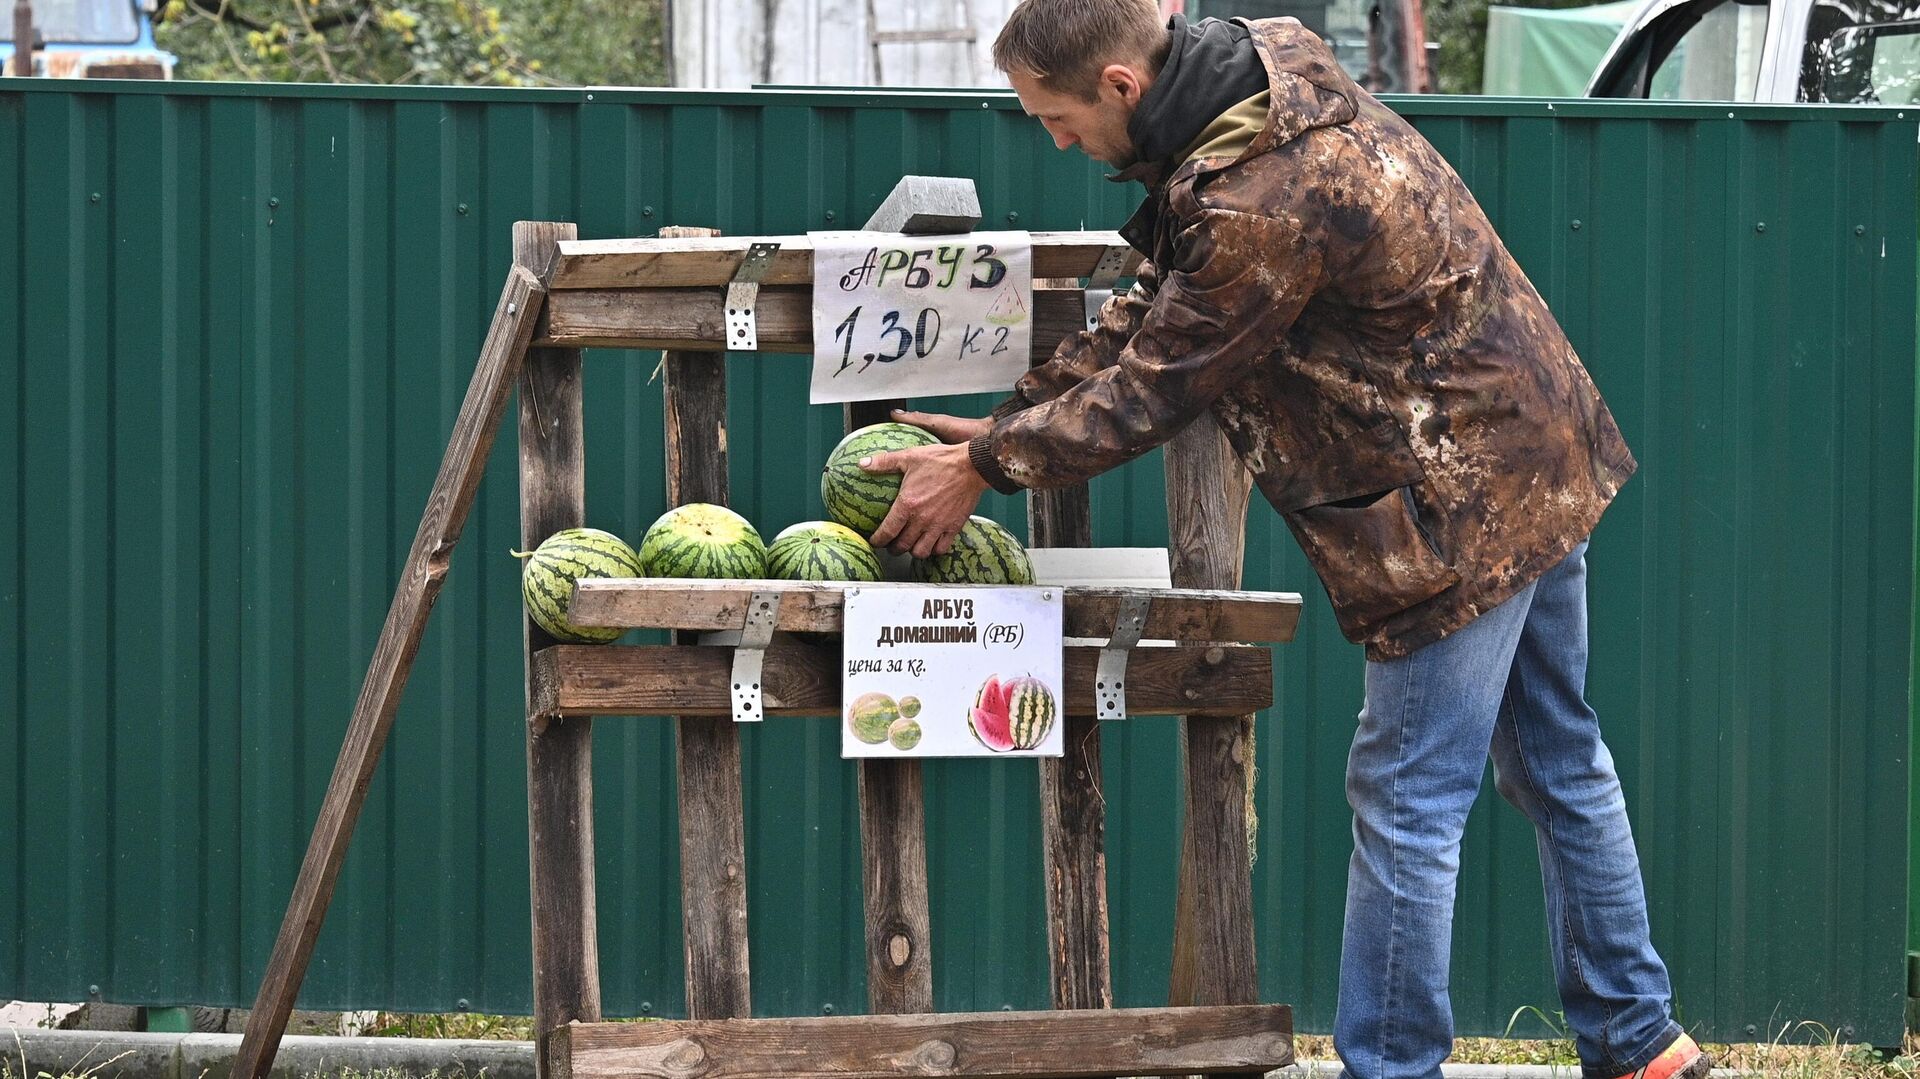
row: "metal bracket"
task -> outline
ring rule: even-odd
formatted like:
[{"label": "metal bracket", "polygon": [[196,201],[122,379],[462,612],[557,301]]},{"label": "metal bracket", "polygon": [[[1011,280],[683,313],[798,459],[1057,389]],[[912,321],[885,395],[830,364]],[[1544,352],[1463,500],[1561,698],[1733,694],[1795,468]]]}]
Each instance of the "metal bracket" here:
[{"label": "metal bracket", "polygon": [[1102,254],[1089,278],[1088,285],[1084,293],[1084,310],[1087,327],[1090,331],[1097,326],[1099,313],[1107,300],[1117,291],[1115,287],[1124,267],[1130,248],[1122,245],[1107,248]]},{"label": "metal bracket", "polygon": [[760,282],[780,248],[778,242],[756,242],[751,244],[727,287],[726,298],[726,346],[729,351],[751,351],[757,349],[757,324],[755,308]]},{"label": "metal bracket", "polygon": [[765,650],[772,638],[782,593],[775,591],[756,591],[750,594],[744,628],[734,653],[731,674],[733,718],[736,722],[760,722],[764,717],[762,686]]},{"label": "metal bracket", "polygon": [[1129,595],[1121,598],[1115,630],[1099,654],[1096,671],[1096,715],[1099,720],[1122,720],[1126,718],[1125,693],[1125,680],[1128,657],[1141,638],[1151,601],[1148,595]]}]

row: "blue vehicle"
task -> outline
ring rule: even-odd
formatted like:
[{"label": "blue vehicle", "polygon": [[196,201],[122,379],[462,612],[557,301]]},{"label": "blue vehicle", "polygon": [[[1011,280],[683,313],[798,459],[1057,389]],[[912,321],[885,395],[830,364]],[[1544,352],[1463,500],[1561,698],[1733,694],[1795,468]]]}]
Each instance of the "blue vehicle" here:
[{"label": "blue vehicle", "polygon": [[[172,78],[176,57],[155,47],[153,21],[158,0],[31,0],[32,20],[39,39],[39,50],[34,55],[33,74],[53,77]],[[4,3],[0,12],[0,70],[10,71],[16,46],[12,4]]]}]

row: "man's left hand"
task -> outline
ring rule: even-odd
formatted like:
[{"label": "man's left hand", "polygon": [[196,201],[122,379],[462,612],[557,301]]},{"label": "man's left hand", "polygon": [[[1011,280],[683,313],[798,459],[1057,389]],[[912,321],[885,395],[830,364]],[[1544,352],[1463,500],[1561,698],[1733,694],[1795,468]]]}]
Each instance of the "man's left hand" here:
[{"label": "man's left hand", "polygon": [[902,473],[901,493],[871,538],[872,544],[922,559],[948,552],[959,530],[965,525],[988,486],[969,459],[966,443],[918,447],[875,454],[860,461],[860,466],[871,472]]}]

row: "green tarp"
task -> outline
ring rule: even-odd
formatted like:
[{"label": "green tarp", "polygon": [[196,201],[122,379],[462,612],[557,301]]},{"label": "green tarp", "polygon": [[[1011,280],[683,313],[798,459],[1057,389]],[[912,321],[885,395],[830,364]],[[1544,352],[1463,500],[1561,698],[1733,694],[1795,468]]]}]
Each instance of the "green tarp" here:
[{"label": "green tarp", "polygon": [[1639,5],[1639,0],[1623,0],[1593,6],[1555,10],[1490,6],[1482,93],[1489,95],[1575,97],[1583,95],[1587,83],[1616,36]]}]

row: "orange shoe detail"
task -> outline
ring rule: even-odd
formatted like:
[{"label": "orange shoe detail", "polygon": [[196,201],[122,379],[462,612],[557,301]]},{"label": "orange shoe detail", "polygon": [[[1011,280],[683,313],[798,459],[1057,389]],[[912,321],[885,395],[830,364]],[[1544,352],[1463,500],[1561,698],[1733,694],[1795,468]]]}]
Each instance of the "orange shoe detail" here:
[{"label": "orange shoe detail", "polygon": [[1636,1071],[1622,1075],[1617,1079],[1704,1079],[1710,1070],[1711,1063],[1694,1040],[1683,1032],[1679,1037],[1649,1063]]}]

